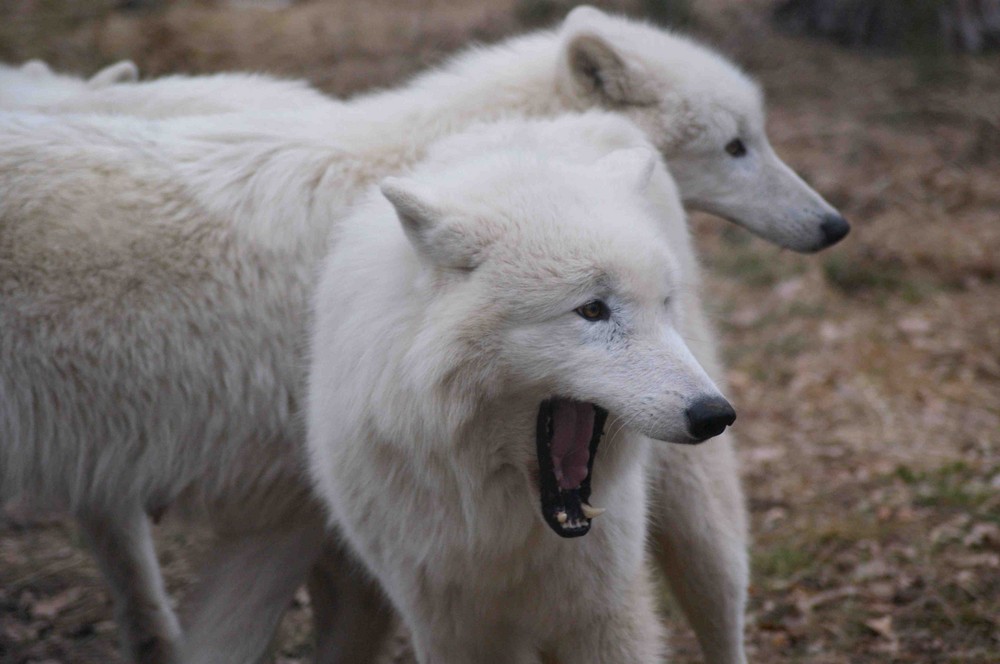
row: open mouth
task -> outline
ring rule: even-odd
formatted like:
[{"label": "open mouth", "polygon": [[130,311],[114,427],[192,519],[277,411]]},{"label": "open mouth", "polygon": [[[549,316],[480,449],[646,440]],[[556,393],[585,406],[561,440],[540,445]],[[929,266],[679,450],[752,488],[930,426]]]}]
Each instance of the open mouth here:
[{"label": "open mouth", "polygon": [[561,398],[552,398],[541,403],[538,414],[536,445],[538,457],[542,515],[547,524],[560,536],[568,538],[583,536],[589,532],[591,520],[604,511],[589,505],[592,469],[608,412],[593,404]]}]

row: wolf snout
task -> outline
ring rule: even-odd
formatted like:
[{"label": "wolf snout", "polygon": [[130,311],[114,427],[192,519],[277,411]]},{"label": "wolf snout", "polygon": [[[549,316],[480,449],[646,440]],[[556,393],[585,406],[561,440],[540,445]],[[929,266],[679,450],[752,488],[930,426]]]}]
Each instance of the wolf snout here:
[{"label": "wolf snout", "polygon": [[826,248],[835,244],[847,236],[850,230],[850,224],[839,214],[830,214],[825,217],[821,223],[820,228],[824,240],[818,249]]},{"label": "wolf snout", "polygon": [[700,442],[719,435],[729,426],[733,424],[736,418],[736,412],[728,401],[720,396],[697,398],[685,411],[689,433],[696,441]]}]

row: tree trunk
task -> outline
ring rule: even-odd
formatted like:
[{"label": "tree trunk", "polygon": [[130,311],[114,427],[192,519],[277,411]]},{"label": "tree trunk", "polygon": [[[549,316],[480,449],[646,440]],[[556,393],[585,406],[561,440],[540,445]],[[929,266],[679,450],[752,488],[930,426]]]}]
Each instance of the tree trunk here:
[{"label": "tree trunk", "polygon": [[775,20],[783,27],[793,32],[823,36],[848,46],[862,46],[893,50],[910,48],[922,50],[942,46],[968,52],[978,52],[1000,45],[1000,0],[782,0],[775,11]]}]

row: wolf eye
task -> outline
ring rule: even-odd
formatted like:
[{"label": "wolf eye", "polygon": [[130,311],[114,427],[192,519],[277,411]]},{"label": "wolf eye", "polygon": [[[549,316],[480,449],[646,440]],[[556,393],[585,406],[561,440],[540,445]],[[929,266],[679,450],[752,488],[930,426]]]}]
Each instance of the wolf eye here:
[{"label": "wolf eye", "polygon": [[740,139],[736,138],[729,142],[725,147],[725,151],[730,155],[734,157],[741,157],[747,154],[747,150],[744,144]]},{"label": "wolf eye", "polygon": [[586,320],[593,322],[608,320],[610,317],[610,311],[607,305],[602,300],[593,300],[575,309],[576,313]]}]

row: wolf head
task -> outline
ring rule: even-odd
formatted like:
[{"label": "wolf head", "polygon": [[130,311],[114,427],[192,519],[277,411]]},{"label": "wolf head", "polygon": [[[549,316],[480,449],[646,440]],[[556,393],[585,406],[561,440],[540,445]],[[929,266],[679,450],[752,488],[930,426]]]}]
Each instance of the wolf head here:
[{"label": "wolf head", "polygon": [[663,222],[646,203],[645,192],[651,177],[668,177],[650,147],[618,150],[586,165],[536,151],[488,149],[430,174],[385,179],[380,190],[392,205],[420,264],[431,298],[426,301],[413,351],[418,360],[438,367],[457,361],[479,377],[475,388],[463,386],[459,391],[494,395],[492,402],[529,404],[531,418],[537,418],[537,446],[542,479],[543,513],[552,528],[566,537],[584,534],[589,526],[589,472],[607,413],[630,429],[659,440],[692,443],[720,434],[736,415],[693,356],[679,332],[681,291],[689,284],[661,229]]},{"label": "wolf head", "polygon": [[[650,149],[631,148],[611,153],[593,163],[581,166],[540,154],[506,151],[465,160],[460,168],[447,168],[430,177],[386,178],[380,190],[392,204],[410,242],[426,268],[435,274],[435,306],[452,313],[439,324],[471,325],[481,355],[476,362],[489,362],[493,376],[502,376],[503,389],[591,402],[629,421],[632,427],[657,440],[692,443],[705,437],[690,426],[688,410],[700,401],[722,397],[679,336],[678,323],[683,314],[677,305],[681,291],[690,285],[661,230],[663,223],[643,198],[651,176],[667,177]],[[439,330],[442,339],[451,336],[446,330]],[[440,323],[426,320],[432,329]]]},{"label": "wolf head", "polygon": [[762,94],[752,81],[725,59],[688,39],[627,19],[610,16],[588,6],[571,11],[560,31],[562,47],[558,77],[561,88],[589,103],[623,113],[639,125],[668,161],[686,206],[724,217],[781,246],[802,252],[818,251],[837,242],[849,232],[849,226],[842,216],[788,167],[774,152],[765,133]]}]

